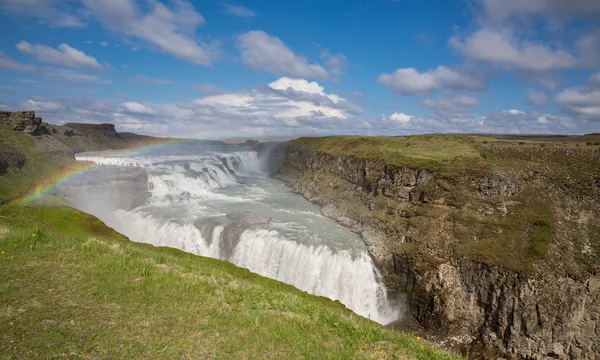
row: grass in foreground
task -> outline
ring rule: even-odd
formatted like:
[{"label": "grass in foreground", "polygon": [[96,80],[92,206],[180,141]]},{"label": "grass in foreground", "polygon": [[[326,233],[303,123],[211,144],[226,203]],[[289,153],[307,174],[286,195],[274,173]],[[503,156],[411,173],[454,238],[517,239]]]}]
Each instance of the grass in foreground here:
[{"label": "grass in foreground", "polygon": [[66,207],[26,207],[13,204],[0,207],[0,262],[3,276],[0,285],[0,353],[2,358],[89,358],[280,359],[284,358],[335,359],[367,358],[376,359],[452,359],[409,335],[386,330],[371,321],[357,316],[338,303],[302,292],[288,285],[256,275],[225,262],[196,256],[173,249],[154,247],[129,241],[90,216]]}]

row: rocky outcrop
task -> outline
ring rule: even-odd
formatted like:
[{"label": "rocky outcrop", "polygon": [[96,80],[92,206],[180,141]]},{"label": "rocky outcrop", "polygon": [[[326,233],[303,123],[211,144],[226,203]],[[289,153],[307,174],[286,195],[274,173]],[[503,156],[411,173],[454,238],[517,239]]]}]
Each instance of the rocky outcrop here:
[{"label": "rocky outcrop", "polygon": [[[334,156],[310,147],[292,146],[283,153],[285,160],[277,175],[308,199],[321,205],[323,213],[362,235],[389,286],[406,292],[412,314],[418,322],[433,334],[463,339],[462,349],[465,354],[477,354],[486,358],[537,359],[597,359],[600,352],[600,224],[599,193],[593,181],[581,188],[582,182],[572,183],[575,172],[563,174],[558,163],[552,169],[539,160],[544,157],[557,162],[563,157],[566,165],[597,161],[593,150],[563,150],[517,149],[514,158],[528,156],[524,167],[450,174],[417,167],[390,165],[376,159],[360,159],[349,156]],[[528,220],[549,217],[553,222]],[[584,178],[598,172],[593,168]],[[536,248],[540,237],[544,247]]]},{"label": "rocky outcrop", "polygon": [[0,152],[0,175],[4,175],[10,168],[14,170],[19,169],[25,165],[25,159],[17,153],[11,152]]},{"label": "rocky outcrop", "polygon": [[200,231],[203,238],[209,247],[212,244],[214,231],[217,226],[223,226],[223,230],[220,236],[222,237],[219,246],[219,255],[221,259],[228,260],[231,256],[235,247],[239,243],[242,233],[250,227],[263,224],[268,224],[272,218],[264,215],[247,211],[232,211],[223,218],[206,218],[197,220],[193,225]]},{"label": "rocky outcrop", "polygon": [[109,123],[98,124],[76,123],[67,123],[63,126],[76,130],[85,131],[98,131],[117,134],[117,132],[114,125]]},{"label": "rocky outcrop", "polygon": [[0,125],[7,125],[11,127],[15,131],[20,131],[32,135],[40,135],[40,128],[42,124],[40,117],[36,117],[34,111],[24,111],[12,112],[0,111]]},{"label": "rocky outcrop", "polygon": [[220,243],[220,257],[223,259],[229,259],[233,251],[240,239],[240,237],[244,231],[254,225],[267,224],[270,222],[271,218],[267,216],[247,211],[234,211],[227,214],[227,218],[234,222],[227,226],[223,229],[222,240]]}]

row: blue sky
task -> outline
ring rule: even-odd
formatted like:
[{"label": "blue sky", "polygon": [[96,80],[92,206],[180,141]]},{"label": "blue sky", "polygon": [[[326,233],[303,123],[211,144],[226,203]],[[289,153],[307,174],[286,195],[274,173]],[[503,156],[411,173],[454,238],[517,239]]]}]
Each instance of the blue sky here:
[{"label": "blue sky", "polygon": [[396,134],[459,132],[528,133],[559,133],[582,134],[600,130],[600,0],[509,0],[253,1],[117,0],[0,0],[0,110],[34,110],[47,122],[114,122],[120,130],[156,135],[214,138],[233,136],[345,134]]}]

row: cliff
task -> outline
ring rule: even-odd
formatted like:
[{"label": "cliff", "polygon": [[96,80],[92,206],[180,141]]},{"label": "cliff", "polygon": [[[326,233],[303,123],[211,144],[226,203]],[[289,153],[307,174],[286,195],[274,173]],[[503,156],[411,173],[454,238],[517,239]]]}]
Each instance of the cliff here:
[{"label": "cliff", "polygon": [[600,349],[600,150],[597,146],[586,146],[593,135],[577,138],[536,137],[507,140],[476,136],[435,135],[395,138],[332,137],[299,139],[279,148],[275,155],[284,159],[277,175],[308,199],[321,205],[324,213],[362,235],[389,286],[407,294],[412,315],[424,327],[437,335],[463,340],[463,352],[491,357],[526,358],[596,359]]},{"label": "cliff", "polygon": [[46,181],[56,174],[75,169],[82,164],[75,163],[74,154],[86,151],[99,151],[113,149],[125,149],[167,142],[171,140],[166,138],[156,138],[129,133],[118,133],[113,124],[84,124],[70,123],[63,125],[54,125],[46,123],[32,111],[25,111],[13,112],[0,111],[0,175],[4,177],[0,183],[0,203],[5,203],[29,194],[42,181]]}]

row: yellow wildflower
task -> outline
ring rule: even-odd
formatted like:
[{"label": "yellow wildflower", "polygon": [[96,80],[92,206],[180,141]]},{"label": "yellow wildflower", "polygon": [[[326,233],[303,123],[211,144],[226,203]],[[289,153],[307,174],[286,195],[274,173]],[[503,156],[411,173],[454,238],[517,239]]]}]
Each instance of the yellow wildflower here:
[{"label": "yellow wildflower", "polygon": [[421,337],[420,336],[416,336],[416,340],[421,340]]},{"label": "yellow wildflower", "polygon": [[38,236],[34,233],[32,233],[32,237]]},{"label": "yellow wildflower", "polygon": [[6,253],[4,252],[3,250],[1,253],[2,255]]}]

